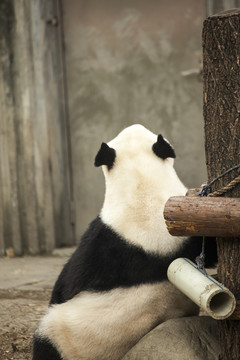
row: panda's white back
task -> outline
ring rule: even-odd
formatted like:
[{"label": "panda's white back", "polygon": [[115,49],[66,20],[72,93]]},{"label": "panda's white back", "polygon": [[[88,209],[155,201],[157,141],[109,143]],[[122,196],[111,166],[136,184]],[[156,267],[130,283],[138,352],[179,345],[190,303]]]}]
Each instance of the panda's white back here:
[{"label": "panda's white back", "polygon": [[104,222],[110,226],[131,243],[141,246],[147,251],[157,252],[160,254],[166,254],[169,252],[174,252],[179,245],[179,239],[170,235],[167,230],[163,216],[163,212],[164,206],[169,197],[185,195],[187,190],[178,177],[173,167],[173,158],[168,158],[164,160],[158,157],[153,153],[152,148],[153,144],[157,142],[157,136],[141,125],[136,124],[125,129],[114,139],[107,144],[116,150],[116,159],[113,167],[109,172],[106,166],[103,166],[106,184],[105,200],[101,212],[101,217]]},{"label": "panda's white back", "polygon": [[[173,167],[174,150],[162,136],[158,136],[138,124],[125,129],[114,139],[107,144],[103,143],[95,159],[95,166],[102,166],[106,183],[105,200],[99,217],[91,223],[78,248],[64,268],[55,285],[47,315],[41,321],[35,336],[34,345],[34,360],[80,360],[117,360],[122,358],[128,350],[156,325],[170,318],[192,315],[198,313],[198,308],[167,281],[166,271],[169,264],[174,258],[187,252],[192,258],[198,254],[199,248],[195,243],[194,248],[186,238],[174,238],[168,234],[163,217],[164,204],[170,196],[186,194],[186,188],[179,179]],[[50,351],[56,354],[48,357]]]}]

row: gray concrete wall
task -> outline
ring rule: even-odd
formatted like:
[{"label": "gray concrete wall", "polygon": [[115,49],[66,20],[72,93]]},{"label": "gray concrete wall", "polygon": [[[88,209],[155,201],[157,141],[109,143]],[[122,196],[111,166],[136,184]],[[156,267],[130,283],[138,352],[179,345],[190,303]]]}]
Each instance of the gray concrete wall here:
[{"label": "gray concrete wall", "polygon": [[103,176],[100,169],[95,169],[93,165],[94,157],[102,141],[108,141],[114,137],[125,127],[135,123],[141,123],[154,132],[161,133],[173,143],[177,153],[176,166],[178,173],[188,187],[198,186],[206,179],[203,143],[202,92],[202,84],[197,73],[200,66],[201,54],[201,37],[202,25],[205,15],[205,2],[189,0],[148,0],[125,0],[121,1],[107,0],[64,0],[63,5],[70,120],[73,157],[74,191],[76,206],[76,227],[78,239],[90,220],[99,212],[104,194]]},{"label": "gray concrete wall", "polygon": [[54,16],[53,1],[9,0],[1,0],[0,5],[0,155],[0,255],[5,255],[8,248],[12,248],[17,256],[26,253],[34,254],[51,251],[55,246],[70,245],[74,243],[70,221],[69,169],[65,150],[67,140],[65,134],[65,121],[62,109],[62,100],[58,86],[61,74],[57,53],[56,28],[46,22]]}]

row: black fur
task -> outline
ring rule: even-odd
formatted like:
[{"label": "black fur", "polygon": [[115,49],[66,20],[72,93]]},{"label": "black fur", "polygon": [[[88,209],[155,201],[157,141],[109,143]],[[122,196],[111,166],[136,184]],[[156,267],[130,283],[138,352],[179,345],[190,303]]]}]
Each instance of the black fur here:
[{"label": "black fur", "polygon": [[156,155],[164,160],[167,158],[174,158],[176,157],[174,149],[171,146],[167,141],[165,141],[162,135],[158,135],[157,142],[153,144],[152,149],[153,151]]},{"label": "black fur", "polygon": [[[128,243],[105,224],[104,224],[98,216],[90,225],[83,237],[78,247],[60,274],[52,293],[50,304],[58,304],[68,301],[80,292],[85,290],[92,291],[105,291],[120,287],[128,287],[141,284],[160,282],[167,279],[167,269],[170,263],[177,257],[186,257],[192,260],[201,253],[202,238],[187,239],[178,252],[167,256],[163,256],[147,253],[141,248]],[[205,265],[209,266],[216,262],[216,245],[215,240],[210,238],[206,242],[205,248],[207,257]]]},{"label": "black fur", "polygon": [[62,358],[57,350],[47,339],[43,339],[36,336],[34,337],[33,352],[33,359],[36,360],[62,360]]},{"label": "black fur", "polygon": [[108,168],[109,171],[113,166],[116,156],[116,150],[110,147],[105,143],[102,143],[100,149],[97,154],[95,158],[95,163],[94,163],[96,167],[103,166],[101,165],[106,165]]}]

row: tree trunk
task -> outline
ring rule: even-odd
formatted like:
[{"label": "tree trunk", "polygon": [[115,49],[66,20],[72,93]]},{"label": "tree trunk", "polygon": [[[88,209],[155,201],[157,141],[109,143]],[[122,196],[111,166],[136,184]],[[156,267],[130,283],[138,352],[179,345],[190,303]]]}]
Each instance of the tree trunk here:
[{"label": "tree trunk", "polygon": [[[210,181],[228,169],[240,163],[240,143],[239,139],[240,133],[240,11],[235,9],[210,17],[204,22],[203,35],[203,62],[204,98],[205,143],[208,180]],[[240,299],[240,268],[239,264],[240,252],[240,238],[233,237],[228,239],[218,238],[218,254],[219,258],[218,273],[219,280],[234,293],[237,299]],[[236,360],[240,359],[240,321],[235,321],[226,320],[219,322],[221,351],[220,360]],[[233,179],[240,173],[239,169],[231,172],[217,181],[212,187],[213,191],[217,190],[224,186]],[[240,197],[240,185],[238,184],[234,189],[228,192],[225,196],[230,197]]]}]

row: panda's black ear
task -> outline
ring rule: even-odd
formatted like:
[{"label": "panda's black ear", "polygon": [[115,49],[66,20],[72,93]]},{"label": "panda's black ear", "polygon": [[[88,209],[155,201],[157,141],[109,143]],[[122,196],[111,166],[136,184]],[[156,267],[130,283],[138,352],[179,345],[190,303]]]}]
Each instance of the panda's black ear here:
[{"label": "panda's black ear", "polygon": [[152,149],[153,151],[156,155],[164,160],[167,158],[174,158],[176,157],[175,152],[171,145],[164,139],[162,135],[158,135],[157,142],[153,144]]},{"label": "panda's black ear", "polygon": [[95,163],[93,164],[97,167],[104,165],[106,165],[108,168],[109,171],[113,166],[116,156],[116,150],[110,147],[105,143],[102,143],[100,148],[95,158]]}]

